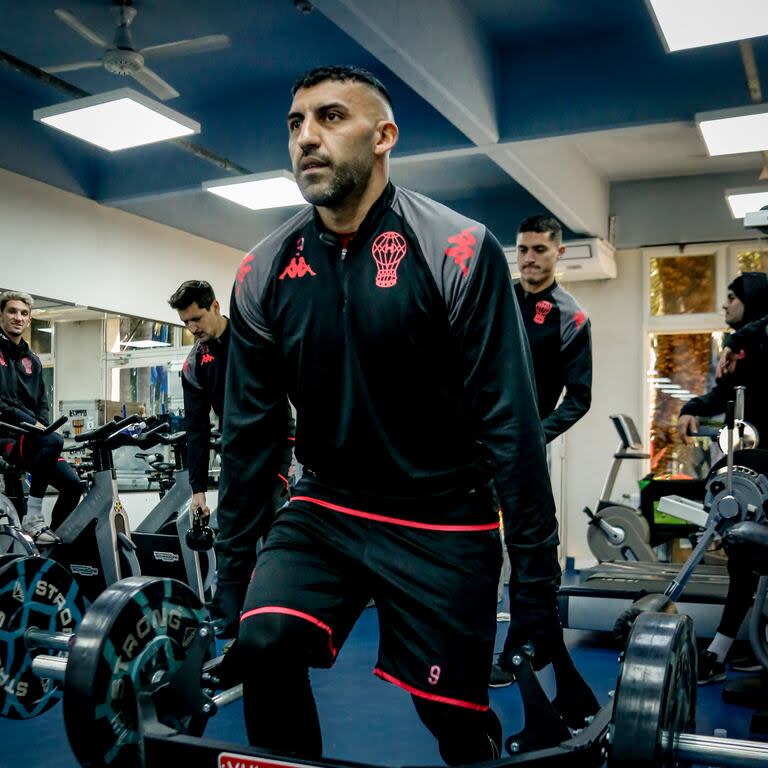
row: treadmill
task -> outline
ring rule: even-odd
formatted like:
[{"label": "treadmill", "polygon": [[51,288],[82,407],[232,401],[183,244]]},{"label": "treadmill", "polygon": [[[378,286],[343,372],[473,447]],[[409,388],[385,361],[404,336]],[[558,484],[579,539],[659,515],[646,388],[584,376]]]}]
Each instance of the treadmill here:
[{"label": "treadmill", "polygon": [[[637,600],[647,594],[663,592],[682,567],[682,563],[671,563],[648,559],[618,559],[599,563],[580,571],[578,583],[562,586],[557,595],[562,624],[566,628],[605,631],[611,631],[617,618]],[[673,529],[667,526],[655,526],[654,521],[655,502],[659,510],[686,521],[674,531],[677,537],[704,528],[707,516],[699,499],[703,500],[705,481],[696,481],[667,481],[645,489],[642,507],[644,517],[650,525],[650,547],[663,543],[673,537]],[[677,602],[678,610],[692,617],[697,629],[697,636],[714,637],[726,597],[729,581],[726,566],[702,564],[698,565]],[[610,471],[597,506],[598,518],[603,511],[610,520],[611,505],[610,497],[620,464],[624,459],[645,458],[638,432],[631,417],[624,414],[610,416],[620,440]],[[694,497],[690,499],[673,492],[684,492]],[[669,490],[669,495],[661,496],[661,489]],[[619,545],[614,550],[619,553],[625,552]],[[642,547],[633,550],[643,552]]]}]

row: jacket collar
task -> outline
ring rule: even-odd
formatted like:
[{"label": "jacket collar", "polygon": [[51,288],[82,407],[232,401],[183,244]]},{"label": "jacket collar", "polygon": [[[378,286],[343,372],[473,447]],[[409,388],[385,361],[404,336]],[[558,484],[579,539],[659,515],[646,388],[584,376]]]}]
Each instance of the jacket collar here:
[{"label": "jacket collar", "polygon": [[[374,202],[357,231],[355,235],[355,240],[364,241],[375,228],[390,206],[394,197],[396,189],[390,180],[379,198]],[[314,225],[318,232],[320,239],[332,246],[340,243],[340,235],[327,229],[315,207],[314,212]]]}]

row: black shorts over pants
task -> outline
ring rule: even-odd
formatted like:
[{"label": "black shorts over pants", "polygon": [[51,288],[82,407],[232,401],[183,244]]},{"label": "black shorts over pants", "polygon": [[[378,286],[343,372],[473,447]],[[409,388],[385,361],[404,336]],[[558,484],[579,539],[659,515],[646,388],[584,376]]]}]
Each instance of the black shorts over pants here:
[{"label": "black shorts over pants", "polygon": [[[281,510],[268,535],[247,594],[241,622],[240,641],[259,634],[262,622],[269,622],[273,633],[275,618],[284,619],[285,635],[304,657],[307,666],[330,667],[369,598],[374,598],[379,617],[380,642],[375,674],[419,697],[477,711],[488,711],[487,685],[496,631],[496,592],[502,556],[497,524],[443,526],[423,524],[300,496]],[[489,520],[490,494],[483,490],[461,495],[449,518]]]}]

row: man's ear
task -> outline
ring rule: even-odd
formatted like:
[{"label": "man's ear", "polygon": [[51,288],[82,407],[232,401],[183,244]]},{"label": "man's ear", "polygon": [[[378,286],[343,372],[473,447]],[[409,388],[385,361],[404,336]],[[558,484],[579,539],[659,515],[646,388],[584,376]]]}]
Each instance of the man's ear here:
[{"label": "man's ear", "polygon": [[399,131],[398,127],[394,121],[386,120],[382,120],[377,123],[374,147],[374,154],[379,156],[385,154],[393,149],[398,141]]},{"label": "man's ear", "polygon": [[220,314],[220,304],[218,300],[219,299],[214,299],[214,300],[211,305],[211,310],[212,310],[214,314]]}]

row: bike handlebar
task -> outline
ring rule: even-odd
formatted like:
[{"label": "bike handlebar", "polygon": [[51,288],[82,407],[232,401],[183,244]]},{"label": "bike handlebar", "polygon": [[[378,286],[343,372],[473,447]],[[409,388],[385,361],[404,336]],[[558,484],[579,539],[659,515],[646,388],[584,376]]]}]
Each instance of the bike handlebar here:
[{"label": "bike handlebar", "polygon": [[83,432],[74,436],[74,440],[78,443],[89,442],[106,439],[127,426],[141,422],[141,417],[137,415],[131,415],[124,419],[110,422],[95,429],[87,432]]},{"label": "bike handlebar", "polygon": [[24,422],[18,425],[14,425],[3,422],[0,422],[0,428],[12,433],[20,435],[29,434],[49,435],[54,432],[69,420],[67,416],[62,416],[43,429],[38,428],[34,423]]}]

